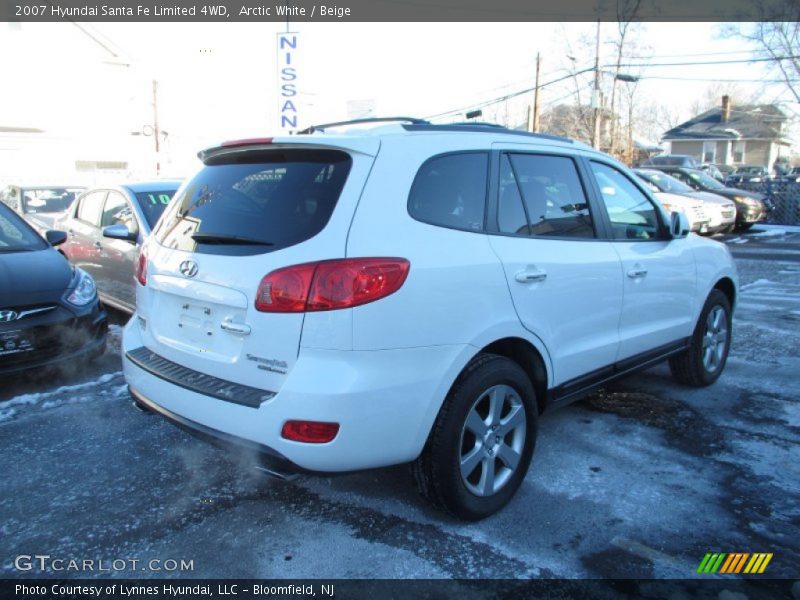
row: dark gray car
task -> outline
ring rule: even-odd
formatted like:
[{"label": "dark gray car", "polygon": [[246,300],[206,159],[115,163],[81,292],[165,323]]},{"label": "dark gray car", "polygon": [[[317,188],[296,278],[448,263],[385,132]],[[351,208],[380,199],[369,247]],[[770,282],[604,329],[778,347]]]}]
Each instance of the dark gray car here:
[{"label": "dark gray car", "polygon": [[164,209],[180,185],[180,181],[160,180],[92,189],[79,196],[58,223],[57,228],[68,232],[68,240],[62,247],[62,251],[72,263],[88,272],[95,279],[101,300],[114,307],[132,313],[135,308],[134,272],[140,246],[147,238]]}]

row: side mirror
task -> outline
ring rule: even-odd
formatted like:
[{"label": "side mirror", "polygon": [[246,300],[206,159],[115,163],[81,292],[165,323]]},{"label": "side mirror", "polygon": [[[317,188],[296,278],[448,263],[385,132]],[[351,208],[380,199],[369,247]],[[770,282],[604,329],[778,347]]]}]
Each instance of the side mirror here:
[{"label": "side mirror", "polygon": [[673,239],[685,238],[690,233],[690,225],[685,213],[679,212],[671,212],[670,232]]},{"label": "side mirror", "polygon": [[63,231],[55,230],[47,230],[45,233],[45,237],[48,242],[53,246],[57,246],[63,244],[67,239],[67,233]]},{"label": "side mirror", "polygon": [[123,240],[127,241],[136,242],[138,238],[138,231],[130,231],[126,225],[119,224],[103,227],[102,234],[104,237]]}]

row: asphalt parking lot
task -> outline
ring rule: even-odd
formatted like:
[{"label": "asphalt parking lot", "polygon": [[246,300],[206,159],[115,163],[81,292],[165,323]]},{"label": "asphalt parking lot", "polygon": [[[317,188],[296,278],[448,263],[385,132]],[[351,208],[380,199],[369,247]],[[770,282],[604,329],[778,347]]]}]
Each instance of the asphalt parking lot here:
[{"label": "asphalt parking lot", "polygon": [[[417,496],[410,473],[402,467],[332,477],[307,475],[287,484],[258,474],[247,456],[232,456],[132,407],[120,370],[118,348],[123,316],[115,313],[108,352],[93,368],[45,381],[3,382],[0,388],[0,450],[5,462],[0,508],[0,577],[35,576],[289,578],[476,578],[582,577],[691,578],[706,552],[771,552],[770,576],[800,579],[800,231],[757,228],[746,234],[725,236],[739,267],[741,292],[734,323],[734,338],[727,370],[717,384],[701,391],[682,387],[672,381],[666,364],[656,367],[542,418],[532,469],[509,507],[481,523],[465,524],[438,513]],[[16,556],[37,554],[66,559],[140,559],[137,568],[88,573],[22,571],[14,566]],[[191,571],[147,570],[142,564],[152,560],[192,560]]]}]

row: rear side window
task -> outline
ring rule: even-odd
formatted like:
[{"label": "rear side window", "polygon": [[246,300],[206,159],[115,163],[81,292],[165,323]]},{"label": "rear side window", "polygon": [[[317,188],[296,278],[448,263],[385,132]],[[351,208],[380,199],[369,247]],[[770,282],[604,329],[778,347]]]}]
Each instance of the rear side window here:
[{"label": "rear side window", "polygon": [[319,233],[326,225],[338,200],[353,162],[347,153],[333,150],[302,150],[298,149],[235,153],[210,159],[205,167],[182,190],[168,209],[155,231],[156,239],[165,246],[187,251],[214,254],[254,254],[268,252],[300,243]]},{"label": "rear side window", "polygon": [[487,190],[488,153],[483,152],[446,155],[435,157],[423,164],[416,176],[411,188],[408,205],[409,214],[417,220],[427,223],[444,227],[472,231],[482,231],[484,226],[484,218]]},{"label": "rear side window", "polygon": [[82,221],[95,226],[99,226],[107,191],[95,191],[87,194],[81,199],[78,207],[77,218]]},{"label": "rear side window", "polygon": [[498,220],[500,231],[505,233],[546,237],[593,238],[595,234],[589,206],[574,163],[571,158],[532,154],[509,154],[501,157]]}]

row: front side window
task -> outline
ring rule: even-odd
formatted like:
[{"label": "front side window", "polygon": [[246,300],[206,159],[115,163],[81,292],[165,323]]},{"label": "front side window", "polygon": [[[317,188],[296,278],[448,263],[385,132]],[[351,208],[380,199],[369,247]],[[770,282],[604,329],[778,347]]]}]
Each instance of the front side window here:
[{"label": "front side window", "polygon": [[132,209],[129,203],[122,195],[117,192],[111,191],[108,195],[102,217],[101,227],[105,227],[115,225],[123,225],[127,227],[129,231],[134,232],[138,230],[137,222]]},{"label": "front side window", "polygon": [[596,180],[611,223],[613,239],[642,240],[655,239],[659,237],[659,224],[656,207],[644,193],[629,179],[619,170],[609,165],[592,161],[591,168]]},{"label": "front side window", "polygon": [[593,238],[595,234],[588,203],[574,163],[570,158],[554,156],[527,154],[506,154],[501,157],[498,211],[498,224],[501,232],[522,235],[560,237]]},{"label": "front side window", "polygon": [[439,156],[431,159],[422,165],[415,178],[409,195],[408,208],[409,213],[414,219],[434,225],[470,231],[483,231],[487,184],[488,154],[484,152],[474,152]]}]

